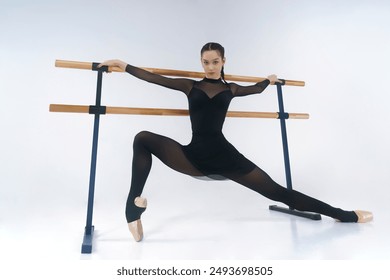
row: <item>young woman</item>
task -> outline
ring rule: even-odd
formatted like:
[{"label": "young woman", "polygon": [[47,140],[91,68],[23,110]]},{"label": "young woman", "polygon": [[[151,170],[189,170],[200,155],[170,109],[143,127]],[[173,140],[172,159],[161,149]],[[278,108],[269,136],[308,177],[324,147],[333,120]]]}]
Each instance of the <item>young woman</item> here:
[{"label": "young woman", "polygon": [[261,169],[238,152],[224,137],[222,129],[228,107],[233,98],[263,92],[268,85],[278,81],[276,75],[271,75],[265,80],[250,86],[243,86],[233,83],[227,83],[224,79],[224,70],[225,58],[224,49],[219,43],[207,43],[201,50],[201,61],[205,74],[205,78],[199,81],[181,78],[169,78],[151,73],[118,60],[108,60],[100,65],[119,67],[130,74],[140,79],[184,93],[187,97],[193,134],[191,142],[186,147],[167,137],[144,131],[136,135],[133,146],[134,149],[131,186],[126,205],[126,217],[130,231],[137,242],[143,239],[143,231],[140,217],[147,207],[146,199],[141,197],[144,186],[151,168],[152,155],[156,156],[164,163],[176,171],[196,177],[206,176],[212,179],[230,179],[272,200],[281,202],[297,210],[315,212],[329,216],[342,222],[367,222],[373,219],[372,213],[360,210],[348,211],[337,208],[293,190],[288,190],[275,182]]}]

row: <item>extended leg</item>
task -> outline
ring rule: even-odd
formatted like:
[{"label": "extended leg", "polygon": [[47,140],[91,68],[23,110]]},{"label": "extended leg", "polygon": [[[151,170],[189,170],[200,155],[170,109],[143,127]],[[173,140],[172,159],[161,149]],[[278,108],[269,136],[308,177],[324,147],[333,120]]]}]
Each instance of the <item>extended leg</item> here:
[{"label": "extended leg", "polygon": [[358,222],[358,215],[353,211],[346,211],[339,208],[335,208],[319,200],[313,198],[294,190],[289,190],[281,186],[272,180],[270,176],[258,167],[256,167],[253,171],[248,174],[242,176],[234,175],[228,177],[231,179],[272,200],[281,202],[295,209],[302,211],[309,211],[319,213],[339,220],[343,222]]}]

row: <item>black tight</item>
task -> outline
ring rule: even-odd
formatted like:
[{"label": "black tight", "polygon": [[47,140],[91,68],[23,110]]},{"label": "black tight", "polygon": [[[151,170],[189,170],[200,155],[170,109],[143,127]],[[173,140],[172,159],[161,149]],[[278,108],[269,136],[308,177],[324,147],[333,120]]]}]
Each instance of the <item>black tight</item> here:
[{"label": "black tight", "polygon": [[273,181],[269,175],[258,167],[257,167],[251,172],[242,176],[229,176],[230,179],[249,188],[250,189],[272,200],[281,202],[297,210],[314,212],[329,216],[344,222],[357,222],[357,215],[352,211],[345,211],[339,208],[335,208],[321,201],[294,190],[288,190]]},{"label": "black tight", "polygon": [[132,175],[131,186],[126,205],[126,217],[128,222],[130,222],[139,219],[139,213],[140,209],[134,205],[134,200],[137,196],[141,196],[143,189],[152,165],[152,155],[154,155],[158,158],[165,164],[176,171],[193,176],[202,176],[203,174],[196,169],[188,160],[185,155],[180,144],[172,139],[146,131],[142,131],[136,135],[133,145],[133,152]]},{"label": "black tight", "polygon": [[[143,131],[135,136],[133,147],[134,151],[133,158],[131,187],[126,206],[126,216],[128,223],[139,218],[142,211],[138,207],[134,205],[134,200],[137,196],[141,196],[144,186],[152,165],[152,154],[159,158],[164,164],[177,171],[192,176],[202,176],[203,174],[194,167],[184,154],[181,145],[175,141],[169,138],[149,132]],[[335,208],[325,203],[296,191],[290,191],[274,182],[267,173],[257,167],[252,171],[245,175],[240,175],[222,174],[226,177],[272,200],[281,202],[297,210],[315,212],[329,216],[344,222],[357,222],[357,215],[352,211],[345,211],[339,208]]]}]

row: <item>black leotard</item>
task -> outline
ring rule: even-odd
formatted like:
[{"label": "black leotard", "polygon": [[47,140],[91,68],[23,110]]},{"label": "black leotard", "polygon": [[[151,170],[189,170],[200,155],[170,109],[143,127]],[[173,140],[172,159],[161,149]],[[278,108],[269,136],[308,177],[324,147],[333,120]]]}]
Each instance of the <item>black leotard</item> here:
[{"label": "black leotard", "polygon": [[204,78],[202,81],[196,81],[189,79],[173,79],[150,73],[139,68],[128,65],[126,68],[127,72],[141,79],[173,89],[182,91],[186,94],[188,98],[190,118],[193,132],[192,139],[190,143],[182,148],[189,161],[200,171],[205,175],[213,179],[223,179],[228,175],[232,175],[247,174],[255,168],[255,165],[235,149],[233,145],[228,142],[223,135],[222,130],[228,108],[232,99],[237,96],[242,96],[255,93],[261,93],[270,83],[268,79],[251,86],[241,86],[234,83],[225,83],[220,79],[217,80]]}]

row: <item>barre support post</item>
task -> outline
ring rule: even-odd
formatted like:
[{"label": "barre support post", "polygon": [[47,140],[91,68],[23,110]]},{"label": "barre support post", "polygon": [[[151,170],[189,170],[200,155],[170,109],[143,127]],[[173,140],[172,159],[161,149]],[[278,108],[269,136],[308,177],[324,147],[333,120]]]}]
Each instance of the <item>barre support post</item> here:
[{"label": "barre support post", "polygon": [[285,113],[283,100],[282,91],[282,87],[281,83],[277,83],[277,93],[279,109],[280,120],[281,130],[282,141],[284,160],[287,189],[292,191],[292,185],[291,170],[289,156],[288,144],[287,137],[286,120],[285,122],[286,117],[286,113]]},{"label": "barre support post", "polygon": [[[101,112],[99,110],[90,110],[90,113],[94,113],[94,124],[92,146],[91,160],[90,171],[89,188],[87,210],[87,216],[84,236],[82,246],[82,253],[92,253],[92,245],[93,239],[94,227],[92,223],[93,217],[93,212],[94,198],[95,186],[96,170],[97,158],[98,142],[99,130],[100,116]],[[105,69],[97,71],[97,80],[96,99],[94,108],[101,108],[101,100],[102,82],[103,72]]]},{"label": "barre support post", "polygon": [[[293,191],[292,182],[291,169],[289,155],[288,143],[287,138],[286,119],[288,118],[288,114],[285,112],[284,107],[282,91],[282,85],[284,85],[285,81],[281,79],[282,83],[275,83],[277,87],[277,92],[279,111],[279,115],[281,130],[282,142],[283,148],[284,162],[286,181],[288,191]],[[296,210],[291,207],[288,208],[275,205],[270,205],[269,208],[271,210],[302,217],[307,218],[314,220],[321,220],[321,215],[317,213],[305,212],[300,211]]]}]

